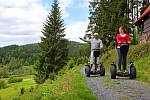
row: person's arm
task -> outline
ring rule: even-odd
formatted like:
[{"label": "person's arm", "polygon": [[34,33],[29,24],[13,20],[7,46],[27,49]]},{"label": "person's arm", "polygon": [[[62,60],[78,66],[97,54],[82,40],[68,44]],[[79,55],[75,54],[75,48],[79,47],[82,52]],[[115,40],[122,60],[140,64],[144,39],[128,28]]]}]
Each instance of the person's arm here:
[{"label": "person's arm", "polygon": [[119,36],[119,34],[117,34],[116,39],[117,43],[121,43]]},{"label": "person's arm", "polygon": [[130,36],[127,34],[127,43],[130,44],[131,42]]},{"label": "person's arm", "polygon": [[90,42],[92,41],[81,38],[78,38],[80,39],[85,42],[91,43]]},{"label": "person's arm", "polygon": [[100,49],[103,48],[103,44],[101,39],[100,42]]}]

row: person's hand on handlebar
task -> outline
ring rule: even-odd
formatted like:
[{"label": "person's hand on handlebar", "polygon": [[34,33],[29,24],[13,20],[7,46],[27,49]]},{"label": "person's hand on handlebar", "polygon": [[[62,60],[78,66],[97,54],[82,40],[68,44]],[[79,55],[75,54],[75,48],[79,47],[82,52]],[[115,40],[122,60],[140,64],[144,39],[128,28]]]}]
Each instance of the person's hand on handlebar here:
[{"label": "person's hand on handlebar", "polygon": [[80,37],[78,38],[82,40],[82,38]]}]

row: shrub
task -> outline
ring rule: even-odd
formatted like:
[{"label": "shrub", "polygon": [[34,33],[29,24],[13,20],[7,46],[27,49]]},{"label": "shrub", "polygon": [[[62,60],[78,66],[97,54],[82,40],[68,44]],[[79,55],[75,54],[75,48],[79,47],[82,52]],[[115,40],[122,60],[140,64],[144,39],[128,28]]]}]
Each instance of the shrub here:
[{"label": "shrub", "polygon": [[76,65],[88,63],[89,62],[89,58],[85,56],[85,57],[82,56],[78,58],[74,58],[75,63]]},{"label": "shrub", "polygon": [[21,100],[19,96],[16,96],[11,99],[13,100]]},{"label": "shrub", "polygon": [[29,90],[29,92],[33,92],[34,88],[32,85]]},{"label": "shrub", "polygon": [[8,81],[8,83],[11,83],[22,82],[23,78],[19,77],[10,77]]},{"label": "shrub", "polygon": [[150,43],[146,43],[148,44],[138,45],[131,47],[128,53],[128,58],[130,61],[134,61],[142,57],[146,57],[150,55]]},{"label": "shrub", "polygon": [[15,75],[30,75],[34,74],[34,70],[33,67],[35,66],[31,65],[33,66],[23,66],[21,67],[22,68],[14,69],[12,74]]},{"label": "shrub", "polygon": [[8,78],[9,76],[9,72],[7,67],[5,66],[1,68],[0,69],[0,77],[3,78]]},{"label": "shrub", "polygon": [[7,86],[7,82],[6,81],[1,79],[0,82],[0,89],[8,87]]},{"label": "shrub", "polygon": [[67,64],[69,68],[73,68],[75,64],[74,60],[73,59],[72,57],[68,62]]},{"label": "shrub", "polygon": [[21,95],[25,93],[25,88],[23,87],[21,88],[20,89],[20,93]]}]

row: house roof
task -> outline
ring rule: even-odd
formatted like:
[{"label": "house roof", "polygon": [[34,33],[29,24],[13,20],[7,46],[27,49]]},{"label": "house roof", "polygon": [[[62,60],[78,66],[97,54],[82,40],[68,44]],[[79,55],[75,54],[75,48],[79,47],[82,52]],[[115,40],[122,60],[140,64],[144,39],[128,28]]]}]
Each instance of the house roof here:
[{"label": "house roof", "polygon": [[150,14],[150,4],[148,7],[144,12],[134,24],[137,26],[139,25],[142,20],[143,20],[145,16]]}]

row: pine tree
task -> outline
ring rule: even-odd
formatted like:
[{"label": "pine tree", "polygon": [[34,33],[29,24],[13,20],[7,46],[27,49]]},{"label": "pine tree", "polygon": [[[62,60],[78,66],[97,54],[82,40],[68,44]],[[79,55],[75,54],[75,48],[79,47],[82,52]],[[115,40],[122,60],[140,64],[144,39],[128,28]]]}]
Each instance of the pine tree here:
[{"label": "pine tree", "polygon": [[65,38],[64,40],[65,33],[64,35],[65,28],[64,21],[61,17],[61,13],[59,5],[58,0],[54,0],[52,5],[52,9],[47,18],[46,22],[44,23],[42,32],[44,36],[42,37],[41,38],[41,43],[39,43],[40,51],[41,49],[41,54],[39,58],[39,62],[37,63],[36,72],[37,72],[35,76],[36,76],[35,79],[37,83],[42,83],[49,78],[53,80],[58,71],[60,71],[62,68],[66,63],[68,53],[68,49],[67,46],[68,42]]}]

